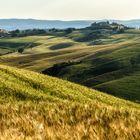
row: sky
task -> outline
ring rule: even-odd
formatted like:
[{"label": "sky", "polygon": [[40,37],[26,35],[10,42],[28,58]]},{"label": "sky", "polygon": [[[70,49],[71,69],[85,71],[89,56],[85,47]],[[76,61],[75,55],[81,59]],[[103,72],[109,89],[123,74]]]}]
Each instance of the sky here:
[{"label": "sky", "polygon": [[140,19],[140,0],[0,0],[0,19],[4,18],[22,18],[20,19],[29,18],[39,19],[54,20],[87,20],[108,19],[119,19],[123,20],[132,19]]}]

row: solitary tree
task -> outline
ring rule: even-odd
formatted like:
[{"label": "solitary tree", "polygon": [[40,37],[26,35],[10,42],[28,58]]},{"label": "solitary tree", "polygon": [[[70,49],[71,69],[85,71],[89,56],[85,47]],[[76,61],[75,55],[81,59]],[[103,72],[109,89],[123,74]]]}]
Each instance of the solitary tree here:
[{"label": "solitary tree", "polygon": [[24,52],[24,48],[19,48],[18,51],[18,53],[22,53],[21,54]]}]

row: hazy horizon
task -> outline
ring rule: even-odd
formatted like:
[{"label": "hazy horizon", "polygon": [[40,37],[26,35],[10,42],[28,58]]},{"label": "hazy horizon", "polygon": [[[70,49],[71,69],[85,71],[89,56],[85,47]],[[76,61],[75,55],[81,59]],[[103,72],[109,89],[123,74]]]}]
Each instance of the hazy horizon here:
[{"label": "hazy horizon", "polygon": [[140,20],[140,18],[134,19],[46,19],[32,18],[28,17],[30,18],[17,18],[13,17],[11,18],[0,18],[0,20],[15,20],[13,19],[18,20],[45,20],[52,21],[50,20],[55,21],[94,21],[98,20],[96,21],[100,20],[98,21],[102,20],[100,21],[105,20],[116,20],[120,21],[118,20],[123,21],[127,21],[136,20]]},{"label": "hazy horizon", "polygon": [[115,1],[109,0],[82,0],[84,1],[78,0],[49,0],[23,0],[25,1],[19,0],[11,0],[13,1],[7,0],[1,0],[0,9],[0,18],[3,19],[28,19],[49,20],[61,20],[65,21],[78,20],[99,20],[106,19],[111,20],[109,19],[118,20],[127,20],[140,19],[139,12],[140,14],[140,1],[138,0],[119,0]]}]

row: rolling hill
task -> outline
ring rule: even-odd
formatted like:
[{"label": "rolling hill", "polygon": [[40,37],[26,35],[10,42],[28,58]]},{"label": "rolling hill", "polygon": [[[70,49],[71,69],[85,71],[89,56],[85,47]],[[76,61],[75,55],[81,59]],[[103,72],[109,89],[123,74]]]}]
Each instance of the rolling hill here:
[{"label": "rolling hill", "polygon": [[[42,35],[19,37],[4,38],[0,39],[1,49],[2,56],[0,56],[0,63],[5,64],[35,71],[57,77],[83,85],[114,95],[114,96],[139,103],[140,101],[140,81],[139,83],[140,78],[139,73],[140,69],[139,64],[140,56],[139,52],[140,46],[140,31],[137,29],[125,29],[124,32],[118,32],[118,29],[125,28],[123,25],[103,23],[96,30],[95,26],[98,26],[98,24],[82,29],[76,29],[69,33],[64,30],[60,30],[49,32],[48,34]],[[19,54],[16,50],[23,47],[25,52]],[[14,52],[6,54],[3,49]]]},{"label": "rolling hill", "polygon": [[73,83],[37,73],[29,71],[2,65],[0,65],[0,116],[1,120],[0,123],[1,127],[0,134],[0,138],[9,140],[12,139],[55,139],[79,139],[77,140],[86,139],[121,139],[125,140],[129,139],[134,140],[138,140],[140,131],[140,117],[139,119],[140,111],[140,105],[127,101],[120,99],[114,97],[101,92],[78,85]]}]

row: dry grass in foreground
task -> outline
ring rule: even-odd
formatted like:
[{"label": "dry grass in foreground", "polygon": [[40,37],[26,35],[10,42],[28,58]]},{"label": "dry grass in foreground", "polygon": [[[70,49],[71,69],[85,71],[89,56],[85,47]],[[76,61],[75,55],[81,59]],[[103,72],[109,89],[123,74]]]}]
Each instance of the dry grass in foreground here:
[{"label": "dry grass in foreground", "polygon": [[20,140],[24,139],[43,140],[82,140],[80,139],[87,140],[130,140],[139,140],[140,136],[140,105],[116,98],[106,94],[75,84],[55,78],[24,70],[14,68],[6,66],[0,65],[0,139],[9,140]]}]

